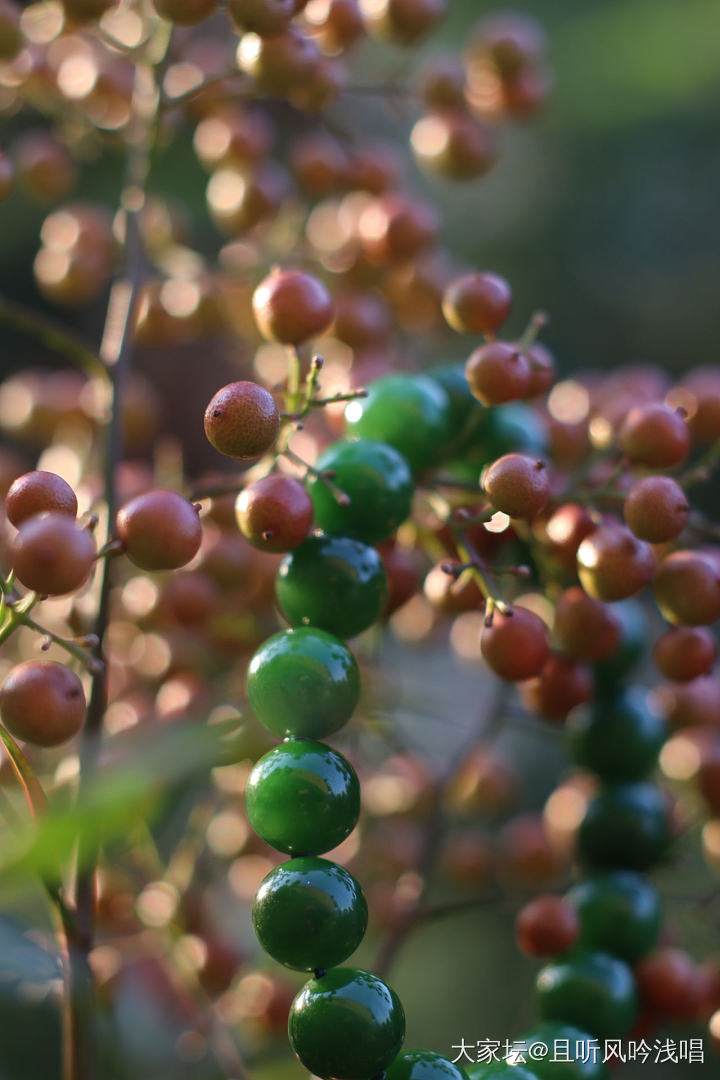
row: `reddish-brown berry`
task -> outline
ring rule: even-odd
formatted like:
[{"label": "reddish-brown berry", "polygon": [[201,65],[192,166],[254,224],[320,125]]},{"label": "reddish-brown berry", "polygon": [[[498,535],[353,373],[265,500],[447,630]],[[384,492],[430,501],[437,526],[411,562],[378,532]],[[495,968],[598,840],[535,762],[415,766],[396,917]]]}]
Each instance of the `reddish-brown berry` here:
[{"label": "reddish-brown berry", "polygon": [[522,681],[539,675],[549,655],[548,631],[542,620],[529,609],[516,605],[509,615],[494,610],[491,625],[483,627],[481,638],[481,652],[489,667],[502,679],[512,682]]},{"label": "reddish-brown berry", "polygon": [[530,365],[531,379],[530,387],[527,396],[533,398],[548,393],[555,381],[556,373],[556,365],[554,356],[542,343],[536,342],[527,350],[526,355]]},{"label": "reddish-brown berry", "polygon": [[720,566],[703,553],[687,550],[672,552],[660,563],[655,577],[654,588],[655,599],[664,617],[669,621],[680,626],[695,626],[708,625],[720,618]]},{"label": "reddish-brown berry", "polygon": [[544,524],[544,536],[551,545],[553,553],[570,569],[575,570],[577,550],[582,540],[594,530],[596,526],[587,510],[577,503],[568,503],[559,507],[551,513]]},{"label": "reddish-brown berry", "polygon": [[581,587],[573,586],[561,593],[556,602],[554,628],[554,636],[561,650],[573,658],[591,662],[596,662],[607,658],[615,652],[621,641],[621,625],[611,608],[601,601],[590,596]]},{"label": "reddish-brown berry", "polygon": [[377,37],[402,46],[411,46],[432,29],[444,12],[446,5],[445,0],[359,0],[360,9],[368,32]]},{"label": "reddish-brown berry", "polygon": [[695,1017],[699,1003],[700,993],[700,980],[696,965],[685,951],[671,947],[662,947],[645,956],[635,968],[637,984],[645,1004],[656,1013],[677,1020],[689,1020]]},{"label": "reddish-brown berry", "polygon": [[497,160],[497,137],[492,129],[480,123],[463,110],[454,108],[435,109],[418,119],[411,132],[411,147],[420,166],[430,173],[452,180],[460,181],[474,179],[485,174]]},{"label": "reddish-brown berry", "polygon": [[525,397],[529,392],[532,380],[530,366],[527,358],[514,344],[503,342],[491,342],[475,350],[470,356],[467,362],[465,372],[471,392],[481,403],[487,406],[497,405]]},{"label": "reddish-brown berry", "polygon": [[521,454],[511,453],[499,458],[484,470],[481,481],[483,489],[495,508],[513,518],[530,519],[536,516],[547,504],[550,492],[548,472],[545,463],[539,459],[534,459]]},{"label": "reddish-brown berry", "polygon": [[86,713],[86,702],[82,683],[76,674],[62,664],[44,661],[27,661],[12,668],[0,688],[0,715],[5,726],[12,735],[25,742],[44,747],[53,747],[65,742],[77,734],[83,724]]},{"label": "reddish-brown berry", "polygon": [[414,259],[434,243],[439,228],[435,209],[427,203],[398,194],[389,193],[376,198],[363,210],[357,223],[357,233],[364,252],[373,263],[378,265]]},{"label": "reddish-brown berry", "polygon": [[255,320],[262,335],[268,339],[291,345],[299,345],[322,334],[329,327],[333,317],[333,304],[325,286],[315,276],[299,271],[278,271],[273,272],[258,285],[253,295],[252,303]]},{"label": "reddish-brown berry", "polygon": [[652,654],[653,661],[658,671],[666,678],[676,682],[688,682],[700,676],[709,674],[713,667],[717,656],[717,644],[713,633],[704,627],[677,627],[669,630],[659,637],[655,643]]},{"label": "reddish-brown berry", "polygon": [[192,503],[177,493],[167,489],[155,489],[139,495],[127,502],[118,512],[116,518],[117,535],[123,543],[128,556],[133,563],[143,569],[152,571],[178,569],[191,561],[199,549],[202,537],[202,528],[197,510]]},{"label": "reddish-brown berry", "polygon": [[478,334],[491,334],[496,332],[509,316],[512,305],[512,291],[507,281],[498,275],[486,271],[470,273],[455,279],[446,288],[442,303],[443,314],[450,327],[459,333]]},{"label": "reddish-brown berry", "polygon": [[690,507],[684,491],[676,481],[667,476],[650,476],[637,481],[629,491],[623,506],[623,512],[626,523],[638,538],[653,543],[661,543],[674,539],[683,531],[688,519]]},{"label": "reddish-brown berry", "polygon": [[577,558],[578,573],[582,586],[590,596],[608,602],[624,599],[641,591],[652,580],[655,564],[651,548],[644,542],[637,539],[629,529],[617,522],[601,526],[583,540],[578,549]]},{"label": "reddish-brown berry", "polygon": [[7,492],[5,503],[7,516],[11,523],[17,527],[25,520],[39,513],[50,511],[69,515],[75,519],[77,512],[77,499],[70,485],[58,475],[51,472],[37,470],[27,473],[17,478]]},{"label": "reddish-brown berry", "polygon": [[96,554],[95,542],[89,531],[79,525],[73,517],[65,513],[45,512],[33,516],[25,520],[8,546],[10,562],[19,581],[28,588],[41,594],[52,595],[62,595],[75,591],[85,584],[92,570]]},{"label": "reddish-brown berry", "polygon": [[154,5],[159,14],[169,21],[179,26],[193,26],[210,17],[217,8],[218,0],[153,0]]},{"label": "reddish-brown berry", "polygon": [[242,31],[252,31],[262,36],[270,36],[278,33],[286,27],[295,12],[295,0],[228,0],[228,11],[235,25]]},{"label": "reddish-brown berry", "polygon": [[431,569],[424,579],[423,592],[428,600],[436,610],[448,615],[455,615],[465,611],[483,609],[483,596],[475,579],[467,576],[461,581],[455,574],[446,572],[445,567],[450,568],[461,565],[453,560],[446,560]]},{"label": "reddish-brown berry", "polygon": [[593,691],[593,678],[589,668],[566,656],[555,653],[550,655],[538,676],[520,684],[519,691],[523,703],[528,710],[549,721],[561,723],[572,709],[589,700]]},{"label": "reddish-brown berry", "polygon": [[265,453],[272,445],[277,435],[280,419],[276,403],[271,394],[258,384],[248,381],[237,381],[222,388],[213,396],[206,409],[204,419],[205,434],[214,448],[224,455],[240,459],[252,459]]},{"label": "reddish-brown berry", "polygon": [[565,952],[575,944],[580,932],[580,924],[579,917],[574,907],[562,897],[552,894],[546,894],[537,897],[524,906],[518,914],[515,923],[515,933],[518,947],[529,956],[553,956]]},{"label": "reddish-brown berry", "polygon": [[277,553],[290,551],[296,547],[307,537],[313,522],[313,504],[308,493],[298,480],[277,473],[263,478],[249,485],[238,495],[236,503],[236,516],[239,528],[248,541],[255,547],[264,551]]},{"label": "reddish-brown berry", "polygon": [[682,415],[668,406],[657,402],[652,402],[631,409],[624,420],[619,435],[619,443],[622,450],[633,463],[652,468],[662,468],[675,466],[683,462],[689,453],[691,441],[690,430]]}]

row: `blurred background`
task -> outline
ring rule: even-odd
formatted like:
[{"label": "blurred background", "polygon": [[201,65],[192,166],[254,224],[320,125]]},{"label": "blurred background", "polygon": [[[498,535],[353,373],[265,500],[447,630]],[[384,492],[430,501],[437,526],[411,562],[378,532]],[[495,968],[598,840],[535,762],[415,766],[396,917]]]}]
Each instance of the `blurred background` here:
[{"label": "blurred background", "polygon": [[[413,171],[414,186],[441,208],[447,245],[460,260],[501,273],[512,282],[517,302],[511,330],[519,332],[531,311],[543,308],[551,317],[545,338],[557,355],[561,372],[653,362],[675,372],[716,361],[720,319],[720,5],[711,0],[546,0],[525,10],[541,20],[548,34],[556,88],[546,112],[530,123],[505,127],[500,161],[486,179],[467,185],[437,183]],[[511,1038],[531,1022],[534,964],[518,955],[512,939],[513,907],[500,904],[429,923],[410,939],[389,973],[409,1016],[407,1046],[423,1045],[447,1054],[462,1040]],[[409,651],[401,645],[386,653],[377,678],[391,684],[390,702],[404,710],[407,743],[431,766],[455,728],[472,725],[488,706],[492,686],[477,669],[465,666],[436,638]],[[58,1074],[58,1019],[44,989],[57,972],[51,955],[18,935],[10,917],[0,925],[0,953],[10,971],[0,1024],[0,1080],[53,1080]],[[153,976],[137,971],[127,979],[119,1028],[107,1031],[107,1076],[145,1080],[220,1077],[187,1049],[185,1065],[167,1066],[177,1018],[164,1016],[162,988],[152,994]],[[90,340],[97,340],[104,310],[102,303],[72,314],[48,306],[35,289],[31,270],[44,211],[15,195],[0,207],[0,293],[67,321]],[[188,131],[160,152],[153,175],[153,189],[181,205],[190,223],[194,247],[211,255],[221,243],[204,208],[205,174],[196,160]],[[518,809],[537,810],[554,786],[565,761],[556,732],[519,721],[509,724],[499,744],[517,766],[520,781]],[[685,899],[708,888],[708,872],[688,853],[666,876],[674,925],[697,959],[718,947],[718,908],[699,908]],[[362,97],[333,107],[338,123],[367,127],[405,141],[415,114],[400,102],[389,113],[384,103]],[[447,20],[425,47],[424,54],[460,51],[472,24],[495,5],[451,0]],[[119,160],[110,152],[88,159],[77,194],[116,207],[119,188]],[[292,1080],[303,1075],[281,1036],[251,1064],[252,1080]],[[364,81],[406,72],[404,55],[374,46],[354,64]],[[694,1077],[719,1075],[708,1047],[706,1064],[622,1066],[618,1076]],[[246,908],[228,893],[219,920],[240,937],[252,963],[257,959]],[[0,376],[36,359],[35,346],[10,334],[0,357]],[[190,347],[166,369],[194,380],[197,357]],[[6,122],[4,136],[9,142],[26,124],[24,115]],[[436,362],[462,357],[463,341],[458,338]],[[371,963],[378,937],[356,955],[358,964]],[[12,971],[23,973],[24,992],[17,996]]]}]

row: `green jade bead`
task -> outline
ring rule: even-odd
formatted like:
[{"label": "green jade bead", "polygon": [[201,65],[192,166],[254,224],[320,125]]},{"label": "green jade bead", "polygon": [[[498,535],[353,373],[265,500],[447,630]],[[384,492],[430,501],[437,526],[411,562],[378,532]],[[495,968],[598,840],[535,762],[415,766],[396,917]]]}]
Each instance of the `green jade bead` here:
[{"label": "green jade bead", "polygon": [[578,952],[550,963],[541,969],[536,979],[536,1002],[541,1019],[568,1022],[582,1027],[601,1039],[619,1037],[627,1033],[635,1022],[637,1011],[637,1001],[635,981],[631,969],[624,961],[603,952]]},{"label": "green jade bead", "polygon": [[311,536],[282,560],[276,580],[276,594],[280,608],[291,626],[316,626],[343,639],[354,637],[370,627],[381,616],[387,597],[387,578],[380,556],[374,548],[351,538],[320,534]]},{"label": "green jade bead", "polygon": [[393,446],[366,438],[332,444],[316,461],[316,470],[333,472],[333,484],[348,497],[349,501],[345,506],[337,499],[330,488],[316,474],[309,479],[309,492],[312,500],[316,525],[328,533],[350,537],[374,545],[388,538],[410,514],[414,487],[408,462]]},{"label": "green jade bead", "polygon": [[610,694],[614,696],[619,685],[630,676],[645,655],[648,641],[648,633],[647,620],[642,606],[635,598],[612,604],[612,612],[619,619],[621,626],[621,637],[619,646],[611,656],[597,663],[593,667],[596,694],[600,696]]},{"label": "green jade bead", "polygon": [[390,374],[377,379],[368,387],[368,397],[350,402],[344,411],[349,435],[382,441],[394,447],[405,457],[414,472],[423,470],[436,462],[453,436],[450,401],[446,392],[438,382],[424,375],[400,375]]},{"label": "green jade bead", "polygon": [[467,1080],[467,1074],[461,1066],[440,1054],[432,1051],[419,1049],[405,1050],[397,1056],[387,1070],[385,1080]]},{"label": "green jade bead", "polygon": [[405,1032],[405,1019],[402,1006],[396,994],[383,980],[365,970],[350,968],[333,968],[318,978],[310,979],[295,998],[290,1010],[288,1025],[290,1042],[301,1063],[313,1074],[323,1080],[368,1080],[384,1072],[400,1052]]},{"label": "green jade bead", "polygon": [[[521,1064],[523,1068],[528,1068],[541,1080],[607,1080],[608,1071],[603,1062],[603,1046],[592,1035],[570,1024],[548,1022],[538,1024],[526,1032],[516,1044],[516,1048],[507,1059],[510,1064]],[[548,1048],[548,1053],[541,1058],[537,1056],[540,1051],[536,1051],[534,1056],[528,1052],[532,1046],[541,1044]],[[570,1060],[553,1060],[553,1056],[558,1059],[565,1057]]]},{"label": "green jade bead", "polygon": [[253,904],[252,917],[254,929],[262,948],[279,963],[296,970],[311,971],[333,967],[344,962],[361,942],[366,929],[368,916],[367,905],[359,883],[346,869],[328,860],[310,856],[290,860],[271,871],[261,883]]},{"label": "green jade bead", "polygon": [[574,710],[568,718],[566,725],[567,741],[571,759],[578,765],[593,772],[606,782],[640,780],[654,767],[667,734],[667,726],[661,715],[651,706],[647,692],[638,687],[631,687],[619,692],[615,696],[596,699],[591,706]]},{"label": "green jade bead", "polygon": [[360,812],[360,785],[355,771],[342,755],[324,744],[308,740],[289,740],[265,754],[254,766],[246,787],[246,806],[249,822],[256,833],[269,845],[291,855],[321,854],[339,845],[355,827]]},{"label": "green jade bead", "polygon": [[488,1063],[477,1063],[469,1064],[463,1068],[469,1080],[538,1080],[538,1074],[522,1065],[514,1065],[502,1060]]},{"label": "green jade bead", "polygon": [[657,889],[643,876],[631,871],[616,871],[589,877],[575,885],[566,894],[566,899],[577,910],[581,926],[579,942],[581,946],[606,952],[619,957],[633,964],[652,949],[658,940],[662,922],[662,904]]},{"label": "green jade bead", "polygon": [[663,858],[670,841],[667,801],[660,789],[649,783],[629,783],[609,786],[601,790],[590,802],[578,832],[578,852],[583,863],[600,868],[646,870]]},{"label": "green jade bead", "polygon": [[277,633],[263,643],[250,661],[247,678],[247,692],[253,710],[263,725],[279,737],[294,736],[320,740],[341,728],[351,716],[360,695],[360,677],[357,661],[346,645],[335,636],[314,627],[300,627]]}]

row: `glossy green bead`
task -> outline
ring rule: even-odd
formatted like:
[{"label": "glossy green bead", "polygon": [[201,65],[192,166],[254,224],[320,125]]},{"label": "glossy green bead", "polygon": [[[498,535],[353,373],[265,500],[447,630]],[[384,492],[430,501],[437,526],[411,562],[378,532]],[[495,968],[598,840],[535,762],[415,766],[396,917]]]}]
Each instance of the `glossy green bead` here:
[{"label": "glossy green bead", "polygon": [[627,1033],[635,1022],[637,1011],[637,1000],[635,979],[629,966],[618,958],[604,952],[580,952],[545,965],[538,974],[536,982],[536,1003],[541,1019],[564,1021],[581,1027],[602,1039],[622,1036]]},{"label": "glossy green bead", "polygon": [[612,696],[596,698],[592,705],[575,710],[567,719],[566,732],[570,755],[574,763],[593,772],[605,781],[628,781],[642,779],[655,765],[667,733],[666,723],[658,711],[652,707],[647,691],[637,687],[630,687]]},{"label": "glossy green bead", "polygon": [[321,977],[309,980],[296,997],[290,1009],[288,1028],[291,1045],[302,1064],[313,1074],[325,1080],[370,1080],[385,1070],[396,1057],[401,1048],[405,1030],[405,1019],[401,1003],[392,989],[378,977],[363,970],[350,968],[333,968]]},{"label": "glossy green bead", "polygon": [[[529,1067],[539,1080],[607,1080],[608,1071],[603,1063],[603,1046],[589,1033],[566,1023],[547,1022],[538,1024],[526,1032],[516,1044],[517,1049],[512,1052],[508,1060]],[[540,1046],[547,1047],[547,1053],[540,1058]],[[531,1056],[533,1046],[537,1047],[535,1056]],[[567,1061],[551,1059],[555,1058],[568,1057]]]},{"label": "glossy green bead", "polygon": [[522,1065],[514,1065],[504,1061],[495,1061],[491,1063],[476,1063],[465,1065],[464,1070],[469,1080],[540,1080],[537,1073]]},{"label": "glossy green bead", "polygon": [[291,736],[320,739],[340,729],[350,717],[357,703],[361,689],[359,669],[353,653],[337,637],[314,627],[299,627],[278,633],[266,640],[255,653],[248,668],[247,689],[249,700],[258,719],[271,731],[280,737]]},{"label": "glossy green bead", "polygon": [[393,446],[370,439],[358,439],[332,444],[317,460],[316,469],[333,471],[333,484],[350,499],[348,505],[342,505],[328,486],[315,476],[310,482],[309,491],[314,509],[314,518],[318,527],[329,533],[351,537],[374,545],[388,538],[410,514],[414,487],[409,465],[403,456]]},{"label": "glossy green bead", "polygon": [[374,548],[354,539],[321,534],[311,536],[282,560],[276,580],[276,595],[283,614],[293,626],[314,626],[343,638],[351,638],[367,629],[380,617],[387,598],[387,579],[380,556]]},{"label": "glossy green bead", "polygon": [[591,800],[579,829],[578,840],[579,855],[585,863],[599,867],[645,870],[661,860],[669,844],[668,806],[665,797],[659,788],[649,783],[630,783],[610,786],[602,790]]},{"label": "glossy green bead", "polygon": [[548,453],[549,438],[547,425],[538,411],[527,404],[513,402],[487,410],[489,418],[481,430],[480,443],[484,449],[487,460],[492,461],[507,453],[516,452],[542,457]]},{"label": "glossy green bead", "polygon": [[342,755],[324,744],[308,740],[288,740],[262,757],[253,768],[246,787],[246,805],[249,822],[257,834],[272,847],[292,855],[321,854],[340,844],[349,834],[357,823],[360,807],[360,787],[355,771]]},{"label": "glossy green bead", "polygon": [[419,1049],[413,1049],[401,1052],[387,1069],[386,1080],[467,1080],[467,1074],[461,1066],[440,1054],[432,1051]]},{"label": "glossy green bead", "polygon": [[490,414],[471,392],[465,374],[465,363],[442,364],[424,372],[425,376],[432,379],[439,384],[448,396],[453,445],[457,436],[463,433],[465,429],[469,429],[471,419],[473,431],[478,423]]},{"label": "glossy green bead", "polygon": [[636,600],[631,599],[612,604],[612,612],[621,622],[621,639],[617,650],[608,658],[594,665],[596,694],[615,694],[618,684],[630,676],[644,656],[648,642],[648,630],[646,616],[641,604]]},{"label": "glossy green bead", "polygon": [[261,884],[255,898],[252,911],[253,926],[259,941],[265,951],[281,964],[297,970],[308,971],[333,967],[344,962],[359,945],[365,933],[368,915],[367,904],[359,884],[349,872],[334,862],[313,856],[306,856],[290,860],[270,872]]},{"label": "glossy green bead", "polygon": [[423,470],[438,460],[453,435],[449,397],[437,381],[423,375],[398,375],[385,375],[369,386],[367,398],[354,400],[346,406],[345,417],[349,434],[353,436],[379,440],[393,446],[405,457],[413,471]]},{"label": "glossy green bead", "polygon": [[662,906],[659,894],[645,876],[629,871],[615,871],[590,877],[580,882],[568,891],[566,898],[578,912],[581,928],[579,941],[582,946],[603,951],[634,963],[651,950],[658,940],[662,921]]}]

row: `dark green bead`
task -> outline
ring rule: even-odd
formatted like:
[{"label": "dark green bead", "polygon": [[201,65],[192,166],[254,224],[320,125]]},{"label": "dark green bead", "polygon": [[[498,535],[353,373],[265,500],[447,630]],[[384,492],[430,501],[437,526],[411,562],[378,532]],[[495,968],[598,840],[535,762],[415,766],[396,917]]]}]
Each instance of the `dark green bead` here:
[{"label": "dark green bead", "polygon": [[522,403],[510,403],[487,410],[489,419],[481,431],[480,442],[484,450],[487,461],[492,461],[508,453],[515,452],[544,457],[548,452],[549,440],[547,425],[538,411],[530,406]]},{"label": "dark green bead", "polygon": [[387,1070],[386,1080],[467,1080],[466,1072],[456,1063],[436,1052],[420,1049],[404,1051],[398,1055]]},{"label": "dark green bead", "polygon": [[409,466],[405,458],[392,446],[368,438],[334,443],[317,460],[316,469],[333,471],[333,484],[348,496],[350,501],[342,506],[330,488],[317,477],[311,479],[309,490],[314,509],[314,518],[318,527],[329,533],[351,537],[373,545],[387,539],[410,514],[414,487]]},{"label": "dark green bead", "polygon": [[[517,1048],[509,1059],[528,1066],[539,1080],[606,1080],[608,1071],[603,1063],[603,1046],[592,1035],[569,1024],[547,1022],[538,1024],[526,1032],[516,1044]],[[541,1044],[549,1049],[542,1059],[531,1056],[528,1052],[529,1048]],[[568,1056],[569,1061],[552,1061],[553,1057]],[[564,1053],[569,1046],[569,1053]],[[536,1055],[541,1054],[538,1048]]]},{"label": "dark green bead", "polygon": [[614,784],[602,790],[591,801],[579,829],[578,850],[581,858],[585,863],[599,867],[645,870],[662,859],[669,842],[668,804],[659,788],[649,783]]},{"label": "dark green bead", "polygon": [[536,979],[536,1002],[541,1019],[564,1021],[581,1027],[602,1039],[622,1036],[627,1033],[635,1022],[637,1011],[637,1001],[635,979],[629,966],[618,958],[602,952],[577,952],[550,963],[541,969]]},{"label": "dark green bead", "polygon": [[318,627],[341,638],[351,638],[367,629],[380,617],[387,598],[387,579],[381,559],[375,549],[357,540],[321,534],[311,536],[282,560],[276,580],[276,594],[282,612],[293,626],[305,625]]},{"label": "dark green bead", "polygon": [[633,963],[650,951],[658,940],[662,919],[662,904],[657,890],[644,876],[630,871],[617,871],[596,875],[580,882],[568,891],[566,898],[577,910],[581,922],[580,945],[607,952]]},{"label": "dark green bead", "polygon": [[360,675],[356,660],[345,644],[333,635],[314,627],[300,627],[278,633],[267,639],[254,655],[248,668],[247,685],[248,697],[257,717],[270,731],[281,737],[292,735],[315,739],[322,738],[340,729],[351,716],[360,695]]},{"label": "dark green bead", "polygon": [[464,363],[443,364],[428,370],[422,374],[438,383],[447,394],[449,402],[453,446],[458,437],[469,436],[471,432],[477,430],[489,413],[470,391],[466,376]]},{"label": "dark green bead", "polygon": [[366,930],[368,914],[366,901],[358,882],[347,870],[333,862],[312,855],[290,860],[270,872],[262,882],[254,900],[252,918],[255,931],[264,950],[278,962],[288,967],[305,971],[333,967],[344,962],[359,945]]},{"label": "dark green bead", "polygon": [[597,698],[590,707],[575,710],[567,720],[566,729],[570,755],[574,763],[595,773],[605,781],[627,781],[642,779],[655,765],[667,733],[666,722],[652,706],[647,692],[637,687],[632,687],[611,696]]},{"label": "dark green bead", "polygon": [[370,384],[367,398],[353,401],[346,406],[345,415],[349,433],[354,436],[380,440],[393,446],[405,457],[413,471],[423,470],[436,462],[453,435],[449,397],[437,381],[423,375],[399,375],[384,376]]},{"label": "dark green bead", "polygon": [[360,807],[360,787],[355,771],[342,755],[324,744],[308,740],[288,740],[265,755],[253,767],[246,788],[246,805],[248,818],[253,829],[270,846],[292,855],[319,854],[331,850],[347,837],[357,823]]},{"label": "dark green bead", "polygon": [[648,629],[645,613],[640,603],[633,599],[612,604],[612,612],[621,622],[621,639],[617,650],[608,658],[594,665],[596,692],[600,694],[615,693],[618,684],[631,675],[645,654],[648,642]]},{"label": "dark green bead", "polygon": [[513,1065],[503,1061],[495,1061],[491,1063],[476,1063],[465,1066],[465,1072],[469,1080],[538,1080],[538,1074],[522,1065]]},{"label": "dark green bead", "polygon": [[313,1074],[325,1080],[370,1080],[387,1069],[401,1048],[405,1030],[405,1019],[401,1003],[392,989],[378,977],[365,971],[351,968],[334,968],[319,978],[309,980],[294,1000],[290,1011],[288,1028],[291,1045],[302,1064]]}]

